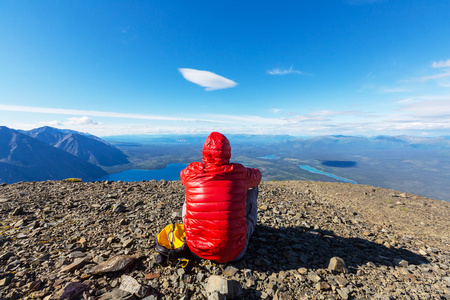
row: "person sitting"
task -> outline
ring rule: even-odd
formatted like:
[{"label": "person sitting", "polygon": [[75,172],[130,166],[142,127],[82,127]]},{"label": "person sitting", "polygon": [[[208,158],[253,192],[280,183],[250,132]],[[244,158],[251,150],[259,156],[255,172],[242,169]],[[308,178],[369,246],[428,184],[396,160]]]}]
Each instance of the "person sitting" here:
[{"label": "person sitting", "polygon": [[186,241],[192,253],[199,257],[222,263],[240,260],[245,254],[251,236],[255,228],[257,220],[257,206],[258,186],[262,178],[262,174],[258,169],[245,167],[241,164],[235,163],[230,163],[231,153],[231,147],[229,141],[222,133],[212,132],[207,138],[203,147],[203,153],[202,162],[193,162],[181,171],[180,178],[185,187],[185,201],[182,213],[186,235]]}]

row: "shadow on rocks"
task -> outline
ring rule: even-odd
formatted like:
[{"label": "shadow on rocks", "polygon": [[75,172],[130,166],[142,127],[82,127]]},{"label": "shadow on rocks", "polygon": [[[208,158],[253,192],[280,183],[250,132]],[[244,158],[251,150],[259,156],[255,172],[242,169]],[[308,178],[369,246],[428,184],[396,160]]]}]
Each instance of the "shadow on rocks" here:
[{"label": "shadow on rocks", "polygon": [[332,231],[314,230],[309,230],[299,227],[282,228],[278,229],[262,225],[257,225],[244,258],[247,268],[263,272],[270,271],[275,272],[285,270],[293,270],[301,268],[316,269],[327,268],[332,257],[339,257],[344,260],[350,272],[358,267],[368,263],[376,265],[395,266],[405,264],[424,264],[429,262],[425,257],[405,249],[385,246],[362,238],[346,238],[335,235]]}]

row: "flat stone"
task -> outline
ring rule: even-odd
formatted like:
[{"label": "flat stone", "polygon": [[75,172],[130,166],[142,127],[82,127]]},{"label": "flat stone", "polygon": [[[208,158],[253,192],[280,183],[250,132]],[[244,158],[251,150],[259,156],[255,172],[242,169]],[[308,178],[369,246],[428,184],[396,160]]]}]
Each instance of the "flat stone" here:
[{"label": "flat stone", "polygon": [[77,299],[81,294],[89,289],[90,288],[86,285],[79,282],[74,282],[67,284],[62,293],[59,299]]},{"label": "flat stone", "polygon": [[338,275],[334,277],[335,281],[340,285],[338,286],[344,287],[350,282],[343,276],[339,275]]},{"label": "flat stone", "polygon": [[145,279],[152,280],[150,279],[159,278],[161,276],[160,273],[148,273],[144,275]]},{"label": "flat stone", "polygon": [[316,284],[316,289],[320,291],[325,290],[329,290],[331,289],[330,285],[326,282],[325,281],[321,281]]},{"label": "flat stone", "polygon": [[224,275],[232,277],[233,276],[240,270],[235,267],[231,265],[228,266],[227,266],[223,273]]},{"label": "flat stone", "polygon": [[121,290],[118,288],[113,289],[113,290],[103,294],[101,296],[98,300],[135,300],[136,298],[134,295],[129,293],[129,292]]},{"label": "flat stone", "polygon": [[132,239],[128,239],[124,241],[123,240],[122,246],[123,248],[127,248],[130,247],[134,240]]},{"label": "flat stone", "polygon": [[112,210],[115,213],[122,213],[126,211],[126,210],[125,206],[120,203],[117,203],[113,205]]},{"label": "flat stone", "polygon": [[146,286],[139,283],[137,280],[130,276],[126,275],[122,275],[121,279],[122,279],[121,285],[120,285],[119,289],[123,291],[129,292],[130,294],[134,294],[139,297],[142,298],[146,296],[149,291],[149,287]]},{"label": "flat stone", "polygon": [[234,298],[240,296],[242,293],[242,288],[239,282],[234,280],[228,280],[220,276],[215,275],[211,275],[208,279],[206,285],[206,292],[208,293],[212,293],[217,292],[228,297]]},{"label": "flat stone", "polygon": [[69,252],[69,257],[74,258],[79,258],[86,257],[86,253],[85,253],[81,251],[75,251],[70,253]]},{"label": "flat stone", "polygon": [[0,280],[0,287],[7,286],[10,284],[12,278],[11,276],[7,276],[1,279]]},{"label": "flat stone", "polygon": [[84,265],[86,261],[85,258],[78,258],[71,264],[62,268],[61,271],[62,272],[71,272],[75,270],[79,269]]},{"label": "flat stone", "polygon": [[307,276],[308,279],[312,281],[317,283],[318,282],[321,280],[321,277],[314,272],[309,272]]}]

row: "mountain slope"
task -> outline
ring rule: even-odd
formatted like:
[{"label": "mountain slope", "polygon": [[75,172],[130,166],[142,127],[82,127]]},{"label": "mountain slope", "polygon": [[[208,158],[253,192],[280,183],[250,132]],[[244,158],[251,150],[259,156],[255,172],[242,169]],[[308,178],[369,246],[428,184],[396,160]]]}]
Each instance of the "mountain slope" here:
[{"label": "mountain slope", "polygon": [[97,137],[80,133],[73,131],[67,131],[45,126],[24,132],[24,133],[45,143],[76,156],[90,163],[102,166],[111,166],[125,164],[129,163],[127,157],[118,149]]},{"label": "mountain slope", "polygon": [[70,177],[76,177],[86,181],[94,180],[106,174],[104,170],[99,167],[85,161],[64,151],[58,149],[21,133],[15,130],[2,126],[0,129],[0,182],[12,183],[22,181],[58,180]]}]

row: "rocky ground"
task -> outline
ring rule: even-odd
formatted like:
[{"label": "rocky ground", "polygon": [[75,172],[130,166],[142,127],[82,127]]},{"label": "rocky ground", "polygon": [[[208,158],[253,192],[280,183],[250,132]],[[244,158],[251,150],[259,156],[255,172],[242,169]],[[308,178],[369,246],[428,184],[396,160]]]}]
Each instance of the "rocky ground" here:
[{"label": "rocky ground", "polygon": [[191,269],[177,266],[175,262],[158,266],[154,261],[156,235],[163,227],[179,217],[184,197],[184,188],[180,182],[111,182],[93,183],[50,181],[37,183],[25,182],[0,186],[0,299],[221,299],[233,297],[243,299],[450,299],[450,203],[370,186],[335,183],[297,181],[263,182],[260,187],[258,224],[244,260],[231,264],[219,264],[204,260],[191,260]]}]

